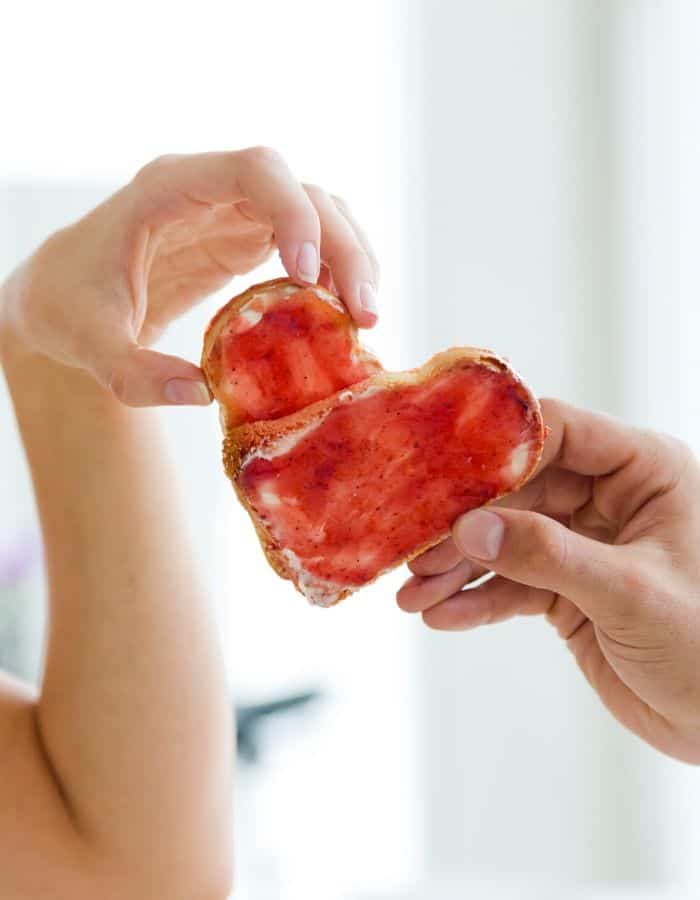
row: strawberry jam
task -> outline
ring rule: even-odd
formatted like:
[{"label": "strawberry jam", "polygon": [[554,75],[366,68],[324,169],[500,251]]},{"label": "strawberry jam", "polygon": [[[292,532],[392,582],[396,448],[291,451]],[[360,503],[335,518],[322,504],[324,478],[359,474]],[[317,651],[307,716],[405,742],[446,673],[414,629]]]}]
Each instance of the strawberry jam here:
[{"label": "strawberry jam", "polygon": [[542,448],[542,425],[536,405],[523,385],[508,371],[467,359],[415,383],[393,384],[378,377],[340,394],[328,412],[310,421],[300,415],[292,430],[244,456],[237,483],[276,544],[281,547],[301,589],[315,604],[332,605],[347,589],[354,590],[446,534],[457,516],[515,489],[532,471]]},{"label": "strawberry jam", "polygon": [[215,381],[214,392],[224,407],[227,426],[234,426],[257,420],[268,420],[283,417],[382,370],[378,361],[356,343],[356,331],[341,303],[333,295],[282,285],[256,295],[228,320],[218,335],[209,357]]}]

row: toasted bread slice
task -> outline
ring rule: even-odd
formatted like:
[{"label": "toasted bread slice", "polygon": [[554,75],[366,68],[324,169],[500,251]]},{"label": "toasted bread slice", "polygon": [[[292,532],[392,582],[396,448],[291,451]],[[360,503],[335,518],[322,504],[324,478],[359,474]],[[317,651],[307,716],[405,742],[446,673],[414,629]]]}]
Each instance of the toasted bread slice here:
[{"label": "toasted bread slice", "polygon": [[202,364],[211,391],[220,405],[224,430],[249,422],[282,418],[382,369],[380,362],[358,343],[356,328],[340,300],[320,286],[299,287],[288,279],[277,279],[252,287],[226,304],[213,319],[205,335]]},{"label": "toasted bread slice", "polygon": [[460,347],[436,355],[423,366],[405,373],[380,373],[283,418],[249,423],[226,431],[223,463],[240,499],[250,515],[270,564],[314,604],[327,607],[446,538],[455,517],[517,489],[532,475],[542,452],[544,429],[538,402],[508,364],[488,351]]}]

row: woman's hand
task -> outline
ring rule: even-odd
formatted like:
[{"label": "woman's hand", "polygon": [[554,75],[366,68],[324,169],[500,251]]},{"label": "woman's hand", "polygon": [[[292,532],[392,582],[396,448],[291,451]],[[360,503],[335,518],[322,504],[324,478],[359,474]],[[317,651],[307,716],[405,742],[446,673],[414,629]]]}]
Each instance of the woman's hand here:
[{"label": "woman's hand", "polygon": [[[565,641],[590,684],[617,719],[657,749],[684,761],[700,763],[700,469],[691,452],[676,439],[630,427],[607,417],[579,410],[555,401],[543,401],[543,413],[551,431],[537,478],[496,507],[469,512],[454,524],[451,538],[412,562],[413,577],[399,590],[398,603],[405,611],[422,612],[425,622],[435,629],[458,630],[498,622],[516,615],[544,614]],[[498,574],[479,587],[463,590],[464,585],[489,569]]]},{"label": "woman's hand", "polygon": [[298,183],[278,153],[263,147],[238,151],[158,158],[143,168],[133,180],[81,220],[53,235],[10,279],[3,292],[0,316],[4,341],[88,372],[129,406],[145,406],[172,403],[207,403],[211,401],[200,368],[183,360],[146,349],[177,316],[236,276],[253,270],[277,247],[288,275],[300,283],[321,283],[336,289],[359,325],[369,328],[376,320],[375,294],[379,269],[368,241],[343,202],[315,186]]}]

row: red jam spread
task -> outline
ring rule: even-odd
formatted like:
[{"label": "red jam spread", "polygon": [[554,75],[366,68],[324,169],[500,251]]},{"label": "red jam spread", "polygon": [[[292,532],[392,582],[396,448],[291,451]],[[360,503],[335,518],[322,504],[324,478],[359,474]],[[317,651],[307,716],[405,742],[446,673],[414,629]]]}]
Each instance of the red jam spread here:
[{"label": "red jam spread", "polygon": [[[541,450],[541,422],[524,387],[509,373],[467,360],[460,368],[451,367],[421,383],[390,387],[360,385],[340,398],[320,423],[300,420],[296,429],[247,457],[237,482],[279,546],[283,548],[291,567],[303,568],[304,591],[313,602],[330,605],[343,586],[355,588],[376,577],[414,551],[446,534],[457,516],[513,489],[529,472]],[[316,345],[305,337],[303,347]]]},{"label": "red jam spread", "polygon": [[255,296],[230,318],[218,335],[209,357],[214,373],[217,397],[225,407],[227,425],[234,426],[253,421],[278,419],[362,380],[381,369],[379,362],[356,343],[354,327],[340,302],[331,297],[323,299],[313,290],[300,290],[282,286]]}]

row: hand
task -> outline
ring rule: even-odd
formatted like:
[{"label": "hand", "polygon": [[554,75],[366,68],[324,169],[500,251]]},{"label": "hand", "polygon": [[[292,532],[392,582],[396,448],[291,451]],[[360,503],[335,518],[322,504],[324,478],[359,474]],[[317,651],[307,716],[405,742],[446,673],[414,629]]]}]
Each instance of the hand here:
[{"label": "hand", "polygon": [[338,292],[359,325],[369,327],[377,320],[374,298],[379,269],[368,241],[343,202],[315,186],[299,184],[277,152],[261,147],[241,151],[158,158],[143,168],[133,180],[81,220],[55,234],[9,279],[0,298],[0,330],[5,342],[87,371],[128,405],[143,406],[171,403],[210,403],[210,397],[199,368],[183,360],[146,349],[174,319],[204,297],[259,265],[277,247],[287,274],[301,284],[320,281]]},{"label": "hand", "polygon": [[[406,611],[421,612],[427,625],[436,629],[459,630],[501,621],[517,615],[544,614],[569,647],[586,678],[618,720],[657,749],[686,762],[700,763],[700,469],[690,451],[676,439],[626,426],[607,417],[548,400],[542,403],[545,420],[551,429],[537,476],[525,488],[493,507],[467,513],[453,524],[452,537],[410,563],[414,576],[399,590],[398,603]],[[469,582],[489,569],[498,574],[479,587],[461,590]]]}]

